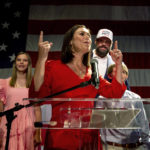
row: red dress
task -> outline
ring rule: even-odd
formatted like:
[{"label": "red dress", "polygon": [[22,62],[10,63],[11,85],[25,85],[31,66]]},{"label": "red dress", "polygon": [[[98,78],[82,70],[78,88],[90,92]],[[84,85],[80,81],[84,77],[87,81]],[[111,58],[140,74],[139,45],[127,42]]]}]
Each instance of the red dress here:
[{"label": "red dress", "polygon": [[[80,84],[81,82],[88,81],[91,77],[87,72],[84,78],[85,79],[82,79],[77,75],[65,64],[64,64],[60,61],[47,61],[45,67],[45,71],[44,82],[41,87],[39,91],[37,92],[34,91],[34,84],[33,80],[29,91],[29,97],[32,98],[42,98],[61,91],[72,87]],[[78,150],[79,145],[81,145],[82,149],[84,149],[91,150],[93,146],[98,141],[99,131],[97,130],[81,129],[64,129],[62,130],[50,130],[48,131],[45,143],[45,149],[51,150],[55,149],[60,150]],[[100,84],[99,89],[96,89],[93,85],[89,85],[85,87],[79,88],[62,94],[54,97],[63,98],[95,98],[97,94],[99,94],[105,97],[110,98],[121,98],[126,88],[124,84],[122,85],[115,80],[117,79],[115,79],[110,83],[104,79],[100,77]],[[60,104],[60,102],[54,102],[56,103],[52,103],[52,120],[57,120],[60,107],[65,107],[69,105],[70,104],[64,102]],[[83,107],[81,108],[93,107],[93,103],[91,102],[87,102],[87,101],[83,103],[79,102],[75,101],[77,102],[71,103],[71,107]],[[98,147],[94,149],[98,150]],[[92,145],[91,147],[89,146]]]}]

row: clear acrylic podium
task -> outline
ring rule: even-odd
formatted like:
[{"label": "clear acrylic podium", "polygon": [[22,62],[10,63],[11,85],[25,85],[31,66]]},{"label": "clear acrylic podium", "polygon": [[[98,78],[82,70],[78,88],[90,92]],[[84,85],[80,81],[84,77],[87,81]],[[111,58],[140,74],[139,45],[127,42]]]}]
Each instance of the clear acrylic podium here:
[{"label": "clear acrylic podium", "polygon": [[[140,130],[143,128],[137,122],[137,117],[142,114],[146,118],[145,114],[142,100],[134,99],[135,100],[127,99],[94,99],[82,98],[78,99],[68,98],[50,98],[48,99],[26,99],[31,101],[32,102],[39,102],[38,106],[39,105],[41,109],[42,118],[41,122],[35,123],[36,127],[45,130],[68,130],[72,129],[81,131],[87,129],[94,130],[92,131],[97,130],[102,140],[106,139],[105,135],[103,131],[108,130]],[[95,150],[99,148],[92,147],[88,149],[91,150]],[[79,145],[79,150],[85,149]]]},{"label": "clear acrylic podium", "polygon": [[[84,98],[80,99],[74,98],[70,99],[66,98],[51,98],[47,99],[25,99],[34,102],[39,102],[39,103],[41,110],[42,118],[41,122],[38,122],[37,127],[43,128],[56,129],[90,129],[111,128],[116,128],[120,129],[121,128],[136,129],[141,128],[133,121],[136,120],[137,115],[141,112],[141,111],[140,107],[138,107],[134,104],[140,103],[138,104],[142,105],[142,101],[140,100],[131,100],[125,99],[127,100],[111,99],[86,99]],[[53,115],[53,109],[54,111],[56,106],[57,107],[57,111]],[[84,103],[88,103],[85,106]],[[53,118],[54,115],[54,119]]]}]

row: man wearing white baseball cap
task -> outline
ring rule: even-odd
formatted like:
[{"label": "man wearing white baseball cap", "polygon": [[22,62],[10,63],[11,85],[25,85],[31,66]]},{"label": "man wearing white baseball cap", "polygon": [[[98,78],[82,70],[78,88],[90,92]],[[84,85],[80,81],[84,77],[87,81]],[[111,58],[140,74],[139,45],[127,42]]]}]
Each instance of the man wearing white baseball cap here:
[{"label": "man wearing white baseball cap", "polygon": [[[98,65],[99,75],[101,75],[103,78],[108,79],[107,74],[107,69],[110,65],[114,64],[114,62],[111,57],[109,53],[112,48],[113,42],[113,32],[111,30],[107,29],[100,29],[97,34],[95,41],[96,49],[93,50],[93,55],[92,57],[98,61]],[[118,48],[118,44],[116,40],[114,44],[115,45],[114,49]],[[128,90],[130,90],[130,88],[128,83],[126,80],[126,85]]]},{"label": "man wearing white baseball cap", "polygon": [[[112,46],[113,45],[113,32],[110,30],[109,29],[100,29],[97,34],[95,41],[96,49],[93,50],[93,58],[97,59],[98,62],[98,69],[99,69],[99,73],[103,77],[107,79],[109,79],[107,78],[107,71],[109,67],[112,66],[112,64],[115,64],[114,61],[112,60],[111,55],[109,54],[111,52]],[[131,144],[131,142],[133,142],[133,140],[135,140],[136,141],[137,139],[140,136],[134,137],[134,139],[132,139],[132,141],[129,141],[128,143],[125,143],[125,140],[124,143],[121,144],[119,144],[121,139],[122,140],[123,138],[126,138],[122,136],[125,136],[127,134],[126,131],[122,131],[122,133],[121,132],[119,132],[120,130],[113,130],[113,129],[111,131],[110,130],[100,130],[101,133],[101,138],[103,143],[103,149],[108,149],[108,150],[141,150],[141,148],[145,147],[145,150],[148,150],[149,149],[149,143],[143,145],[141,145],[142,143],[135,142],[135,143]],[[144,128],[144,131],[149,131],[149,129],[147,128],[147,123],[145,123],[146,121],[144,122],[145,125],[144,126],[143,128]],[[114,49],[118,49],[118,44],[116,40],[114,44]],[[129,85],[128,82],[126,81],[125,85],[126,83],[127,89],[129,89]],[[143,140],[147,140],[147,136],[145,135],[145,138],[144,137],[142,138]],[[95,104],[96,105],[96,107],[99,107],[99,104],[98,103]],[[131,135],[129,134],[131,131],[128,133],[129,136]],[[123,134],[125,132],[126,134]],[[136,134],[133,135],[136,136]],[[143,136],[143,134],[142,135]]]},{"label": "man wearing white baseball cap", "polygon": [[98,39],[102,37],[106,37],[112,41],[113,39],[113,32],[111,30],[107,29],[100,29],[98,32],[96,39]]},{"label": "man wearing white baseball cap", "polygon": [[105,29],[100,29],[98,32],[98,33],[95,40],[96,49],[93,50],[93,58],[97,59],[98,61],[99,74],[103,77],[105,77],[106,71],[109,65],[114,64],[114,63],[110,55],[109,56],[109,52],[112,47],[113,41],[112,42],[113,38],[113,34],[111,30]]}]

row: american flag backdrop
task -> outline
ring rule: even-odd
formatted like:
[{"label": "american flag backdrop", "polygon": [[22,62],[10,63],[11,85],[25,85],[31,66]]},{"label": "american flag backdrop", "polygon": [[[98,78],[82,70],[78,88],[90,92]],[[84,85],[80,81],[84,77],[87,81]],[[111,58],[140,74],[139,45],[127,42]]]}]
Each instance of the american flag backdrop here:
[{"label": "american flag backdrop", "polygon": [[15,54],[21,51],[27,51],[31,56],[34,68],[36,62],[37,56],[37,46],[40,30],[44,30],[44,40],[47,40],[53,42],[53,46],[49,55],[49,59],[59,59],[62,42],[63,37],[65,32],[71,27],[76,24],[83,24],[90,28],[92,32],[92,36],[93,42],[92,48],[94,48],[94,40],[97,33],[100,28],[107,28],[113,31],[114,35],[114,40],[118,40],[119,48],[123,53],[123,59],[125,63],[129,69],[129,81],[131,90],[139,94],[141,97],[146,98],[150,97],[150,28],[150,1],[136,0],[106,0],[104,1],[98,0],[38,0],[24,1],[16,0],[1,0],[0,5],[1,18],[0,23],[0,78],[5,78],[11,75],[11,71],[12,63],[14,59]]}]

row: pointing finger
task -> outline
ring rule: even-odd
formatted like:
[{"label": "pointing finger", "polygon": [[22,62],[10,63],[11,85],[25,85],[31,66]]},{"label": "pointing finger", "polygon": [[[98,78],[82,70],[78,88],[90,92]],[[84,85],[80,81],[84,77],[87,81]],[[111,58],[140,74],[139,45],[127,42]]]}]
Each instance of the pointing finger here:
[{"label": "pointing finger", "polygon": [[40,31],[39,42],[39,43],[43,42],[43,31]]},{"label": "pointing finger", "polygon": [[118,49],[118,41],[115,41],[114,45],[114,49]]}]

